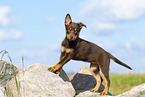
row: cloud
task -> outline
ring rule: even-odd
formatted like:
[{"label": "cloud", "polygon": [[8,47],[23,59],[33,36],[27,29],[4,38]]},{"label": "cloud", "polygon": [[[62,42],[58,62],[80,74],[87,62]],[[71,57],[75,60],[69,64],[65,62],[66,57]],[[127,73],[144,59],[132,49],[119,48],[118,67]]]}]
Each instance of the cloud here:
[{"label": "cloud", "polygon": [[[116,25],[121,21],[128,21],[138,19],[143,17],[144,15],[145,17],[145,0],[86,0],[80,4],[80,8],[78,12],[78,17],[80,17],[87,21],[90,25],[88,25],[88,27],[90,26],[90,30],[93,32],[95,32],[99,35],[109,35],[113,33],[117,30],[124,29],[126,29],[127,28],[122,25]],[[89,18],[89,22],[88,20]],[[121,27],[122,26],[124,27]]]},{"label": "cloud", "polygon": [[41,48],[38,46],[37,48],[36,46],[34,50],[34,48],[32,49],[28,48],[30,47],[23,48],[20,50],[18,52],[16,56],[18,57],[22,57],[23,56],[25,60],[26,64],[25,66],[27,66],[31,64],[38,63],[40,63],[48,65],[54,65],[59,61],[60,51],[59,53],[55,51],[50,47],[45,48]]},{"label": "cloud", "polygon": [[116,24],[110,23],[102,23],[95,22],[91,23],[90,27],[90,31],[91,29],[93,33],[94,31],[96,34],[103,35],[107,35],[112,33],[118,28],[114,25]]},{"label": "cloud", "polygon": [[110,0],[113,1],[109,3],[111,3],[111,7],[113,8],[110,9],[112,16],[113,14],[115,19],[116,18],[118,20],[126,20],[126,19],[128,20],[133,19],[137,19],[145,15],[145,8],[144,4],[145,6],[145,1],[143,0]]},{"label": "cloud", "polygon": [[117,46],[114,42],[102,39],[103,38],[98,38],[96,39],[95,39],[94,43],[102,48],[107,51],[111,51],[115,50]]},{"label": "cloud", "polygon": [[16,16],[15,18],[12,14],[12,10],[7,6],[0,6],[0,25],[1,27],[5,27],[15,24],[19,23],[18,22],[16,18]]},{"label": "cloud", "polygon": [[79,15],[82,16],[87,16],[89,15],[96,18],[98,20],[112,21],[117,20],[126,20],[137,19],[145,15],[145,1],[143,0],[86,0],[86,1],[81,3],[80,5],[81,9],[80,8]]},{"label": "cloud", "polygon": [[[12,15],[12,11],[11,8],[10,8],[7,6],[0,6],[0,27],[4,28],[5,27],[6,28],[13,25],[18,24],[18,21],[15,16]],[[0,29],[0,41],[7,40],[17,40],[21,39],[23,35],[22,32],[15,30],[11,30],[7,31],[9,30],[4,30]]]},{"label": "cloud", "polygon": [[[133,71],[132,72],[143,73],[145,68],[145,42],[135,37],[132,37],[132,38],[123,43],[118,43],[114,44],[116,43],[109,41],[102,41],[104,40],[100,38],[100,41],[99,39],[95,40],[97,41],[96,44],[100,46],[108,52],[109,52],[114,56],[123,62],[127,64],[133,68]],[[118,71],[116,71],[117,69],[115,68],[118,68],[119,71],[123,73],[124,72],[129,72],[131,71],[125,71],[125,69],[121,67],[114,62],[111,62],[111,71],[116,72]]]},{"label": "cloud", "polygon": [[7,31],[5,30],[0,30],[0,41],[7,40],[18,40],[22,38],[23,36],[22,32],[14,30]]},{"label": "cloud", "polygon": [[58,42],[57,44],[54,44],[50,46],[50,49],[53,51],[60,52],[61,51],[60,47],[61,49],[61,44],[60,46]]},{"label": "cloud", "polygon": [[129,39],[125,44],[125,46],[127,50],[128,51],[132,53],[143,54],[145,53],[145,43],[142,41],[141,41],[134,37],[132,37],[130,41]]}]

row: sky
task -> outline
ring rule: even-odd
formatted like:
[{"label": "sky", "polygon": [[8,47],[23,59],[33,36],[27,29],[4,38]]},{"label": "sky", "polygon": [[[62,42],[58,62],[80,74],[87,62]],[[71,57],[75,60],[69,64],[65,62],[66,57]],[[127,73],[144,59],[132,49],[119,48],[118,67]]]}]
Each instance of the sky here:
[{"label": "sky", "polygon": [[[145,73],[145,11],[145,0],[68,0],[22,0],[0,0],[0,50],[7,50],[11,57],[13,65],[18,65],[22,69],[30,65],[37,63],[48,65],[55,65],[59,60],[60,55],[61,51],[61,43],[65,37],[65,30],[64,21],[66,14],[70,14],[73,22],[81,22],[85,24],[88,28],[82,28],[80,33],[80,37],[84,39],[94,43],[100,46],[108,52],[109,52],[120,60],[132,67],[133,69],[132,71],[121,66],[115,62],[111,61],[110,66],[110,73]],[[71,60],[71,61],[64,65],[63,69],[68,73],[75,73],[84,65],[89,67],[89,63],[85,62]],[[9,61],[6,54],[3,59]],[[24,59],[24,67],[22,64],[22,56]]]}]

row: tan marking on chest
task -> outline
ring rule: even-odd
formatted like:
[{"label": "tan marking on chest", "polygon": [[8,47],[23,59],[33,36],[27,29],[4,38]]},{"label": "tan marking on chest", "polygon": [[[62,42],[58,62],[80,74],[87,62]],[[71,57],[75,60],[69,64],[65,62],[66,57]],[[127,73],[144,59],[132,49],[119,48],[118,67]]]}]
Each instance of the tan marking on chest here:
[{"label": "tan marking on chest", "polygon": [[61,52],[71,53],[70,52],[74,49],[68,48],[63,47],[65,46],[61,46]]},{"label": "tan marking on chest", "polygon": [[65,49],[66,53],[68,53],[72,52],[73,49],[69,48],[67,48]]},{"label": "tan marking on chest", "polygon": [[65,52],[65,47],[63,46],[61,46],[61,52]]}]

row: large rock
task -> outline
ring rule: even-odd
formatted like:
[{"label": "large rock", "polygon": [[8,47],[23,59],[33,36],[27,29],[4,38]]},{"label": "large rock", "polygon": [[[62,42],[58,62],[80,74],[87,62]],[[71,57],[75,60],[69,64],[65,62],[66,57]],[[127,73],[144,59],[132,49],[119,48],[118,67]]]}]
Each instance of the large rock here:
[{"label": "large rock", "polygon": [[3,87],[0,87],[0,97],[7,97],[5,95],[5,91]]},{"label": "large rock", "polygon": [[8,81],[9,81],[14,77],[14,73],[15,70],[15,74],[17,74],[20,70],[21,69],[17,66],[14,66],[13,64],[14,67],[14,71],[13,70],[12,65],[12,64],[6,61],[2,60],[0,60],[0,87],[5,87]]},{"label": "large rock", "polygon": [[86,92],[82,92],[76,96],[74,97],[113,97],[108,95],[101,96],[100,93],[95,92],[85,91]]},{"label": "large rock", "polygon": [[[64,80],[66,80],[67,80],[67,77],[66,77],[63,79],[59,76],[53,73],[48,71],[48,66],[40,64],[36,64],[32,65],[19,72],[17,75],[18,84],[19,86],[17,90],[15,79],[13,79],[9,82],[8,83],[6,87],[6,92],[8,97],[18,97],[18,95],[22,96],[23,97],[73,97],[75,93],[72,85],[67,81],[66,82]],[[65,74],[61,74],[64,76],[66,75]]]},{"label": "large rock", "polygon": [[[90,71],[90,68],[86,67],[88,66],[83,66],[78,72],[70,77],[70,81],[71,81],[74,88],[76,92],[76,95],[80,93],[81,92],[88,91],[93,88],[94,88],[96,84],[96,80],[95,79],[92,75]],[[103,87],[102,83],[98,91],[98,92],[102,92],[104,89],[104,85]],[[97,95],[98,95],[97,91],[96,94]],[[107,94],[112,95],[110,93]],[[94,92],[93,95],[95,94]],[[89,94],[91,94],[90,92]]]},{"label": "large rock", "polygon": [[[6,85],[11,79],[15,77],[16,74],[17,76],[17,74],[20,70],[20,67],[14,65],[9,62],[2,60],[0,60],[0,97],[6,97],[5,93],[5,89]],[[14,68],[14,69],[13,71],[12,65]],[[15,74],[14,76],[14,71],[15,73]]]},{"label": "large rock", "polygon": [[138,86],[133,88],[129,91],[126,92],[122,94],[117,95],[116,97],[145,97],[145,83],[143,84],[142,84]]},{"label": "large rock", "polygon": [[[90,92],[89,90],[95,86],[96,82],[94,78],[92,76],[89,68],[85,66],[83,66],[80,70],[79,72],[74,75],[70,77],[70,79],[76,91],[76,97],[100,97],[98,96],[102,97],[102,96],[99,95],[101,93],[95,92]],[[136,87],[135,87],[129,91],[126,92],[118,95],[116,96],[112,96],[115,97],[145,97],[145,83],[140,85]],[[102,84],[99,90],[99,92],[103,91],[104,90],[104,86]],[[108,93],[110,95],[107,95],[103,96],[104,97],[112,97],[111,95],[112,94]]]}]

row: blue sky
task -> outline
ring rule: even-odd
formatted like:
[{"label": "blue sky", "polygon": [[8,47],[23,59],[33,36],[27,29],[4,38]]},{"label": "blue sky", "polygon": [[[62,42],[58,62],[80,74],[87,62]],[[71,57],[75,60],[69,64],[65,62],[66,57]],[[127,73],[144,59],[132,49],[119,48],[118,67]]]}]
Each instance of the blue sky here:
[{"label": "blue sky", "polygon": [[[81,22],[87,25],[87,28],[83,28],[80,34],[80,37],[92,42],[100,46],[115,56],[119,59],[133,68],[133,72],[111,61],[110,68],[110,72],[121,73],[131,72],[144,73],[145,67],[145,15],[145,0],[70,0],[72,1],[64,0],[30,0],[21,1],[19,0],[0,0],[0,50],[6,50],[9,52],[14,64],[20,66],[22,69],[22,56],[24,57],[24,61],[25,67],[35,63],[39,63],[49,65],[55,65],[59,60],[60,53],[61,43],[65,36],[64,18],[68,12],[71,16],[74,22]],[[76,72],[84,65],[89,66],[89,63],[83,62],[73,61],[69,61],[64,67],[65,72]],[[8,60],[5,55],[4,59]]]}]

